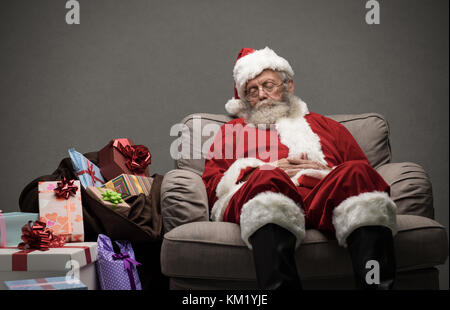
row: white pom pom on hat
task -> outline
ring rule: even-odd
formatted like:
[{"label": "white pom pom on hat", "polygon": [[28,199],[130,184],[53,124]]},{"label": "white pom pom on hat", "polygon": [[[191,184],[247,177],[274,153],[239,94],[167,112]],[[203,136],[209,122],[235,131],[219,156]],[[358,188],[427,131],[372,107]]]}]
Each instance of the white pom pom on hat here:
[{"label": "white pom pom on hat", "polygon": [[287,73],[291,76],[294,76],[294,72],[286,59],[279,56],[271,49],[268,47],[263,48],[265,49],[257,50],[249,48],[242,48],[237,57],[233,72],[234,82],[235,80],[235,86],[234,90],[235,96],[226,103],[225,108],[228,113],[233,116],[239,115],[239,112],[245,108],[245,103],[239,98],[243,98],[245,93],[245,87],[248,81],[254,78],[266,69],[271,69],[277,71],[283,71]]},{"label": "white pom pom on hat", "polygon": [[225,109],[229,115],[238,115],[245,107],[245,103],[240,99],[230,98],[225,105]]}]

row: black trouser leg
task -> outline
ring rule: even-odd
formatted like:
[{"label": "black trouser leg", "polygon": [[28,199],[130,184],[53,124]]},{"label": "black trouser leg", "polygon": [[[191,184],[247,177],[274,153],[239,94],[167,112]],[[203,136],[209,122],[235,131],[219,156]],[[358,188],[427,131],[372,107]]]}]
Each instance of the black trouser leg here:
[{"label": "black trouser leg", "polygon": [[267,224],[255,232],[248,240],[252,243],[254,260],[258,283],[260,288],[272,290],[279,289],[302,289],[300,280],[295,262],[295,249],[296,237],[289,231],[276,224]]},{"label": "black trouser leg", "polygon": [[347,241],[348,248],[351,258],[355,277],[356,287],[359,289],[370,289],[383,290],[392,289],[395,281],[396,263],[394,245],[392,233],[390,229],[384,226],[364,226],[356,229],[348,236]]}]

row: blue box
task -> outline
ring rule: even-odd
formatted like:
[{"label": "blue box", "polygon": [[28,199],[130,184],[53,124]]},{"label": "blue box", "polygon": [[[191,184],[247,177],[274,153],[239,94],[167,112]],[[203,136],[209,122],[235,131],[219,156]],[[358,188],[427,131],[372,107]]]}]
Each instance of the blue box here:
[{"label": "blue box", "polygon": [[[78,176],[79,181],[85,189],[89,186],[95,186],[99,187],[103,185],[105,181],[100,171],[100,168],[87,159],[85,156],[78,152],[73,148],[68,150],[71,160],[74,171]],[[92,176],[89,174],[91,169]]]},{"label": "blue box", "polygon": [[[15,247],[22,242],[21,238],[22,234],[21,228],[30,221],[34,221],[39,220],[39,213],[12,212],[6,213],[0,213],[0,248],[3,247],[2,240],[5,240],[5,236],[4,235],[6,231],[6,247]],[[6,229],[5,231],[4,229],[6,225]]]},{"label": "blue box", "polygon": [[47,278],[41,278],[21,280],[11,281],[5,281],[4,283],[7,289],[12,290],[88,290],[87,286],[78,279],[77,278],[55,277],[49,277]]}]

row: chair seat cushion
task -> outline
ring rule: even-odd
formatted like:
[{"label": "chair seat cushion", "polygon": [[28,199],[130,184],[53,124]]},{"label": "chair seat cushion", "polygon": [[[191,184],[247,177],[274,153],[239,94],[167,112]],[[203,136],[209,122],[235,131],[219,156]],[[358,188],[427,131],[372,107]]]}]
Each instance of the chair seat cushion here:
[{"label": "chair seat cushion", "polygon": [[[253,263],[252,253],[246,246],[241,238],[239,225],[233,223],[221,222],[208,222],[204,221],[185,224],[177,227],[165,234],[161,254],[162,273],[170,277],[213,279],[247,281],[256,279]],[[444,227],[432,219],[413,215],[397,215],[398,233],[394,238],[397,258],[397,271],[413,270],[436,266],[445,262],[448,251],[448,244],[447,235]],[[296,253],[297,266],[302,279],[315,278],[340,277],[352,275],[351,261],[347,249],[340,247],[334,237],[313,229],[306,231],[306,236]]]}]

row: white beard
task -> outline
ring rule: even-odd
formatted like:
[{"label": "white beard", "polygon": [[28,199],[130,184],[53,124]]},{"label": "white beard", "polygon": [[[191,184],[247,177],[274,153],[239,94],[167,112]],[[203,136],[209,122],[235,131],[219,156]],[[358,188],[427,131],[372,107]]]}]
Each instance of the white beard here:
[{"label": "white beard", "polygon": [[272,99],[267,99],[259,102],[252,108],[249,103],[246,102],[245,117],[247,124],[251,124],[257,126],[259,125],[266,126],[274,124],[281,118],[285,117],[289,117],[296,110],[293,104],[293,100],[294,96],[290,94],[283,96],[283,101],[276,101]]}]

